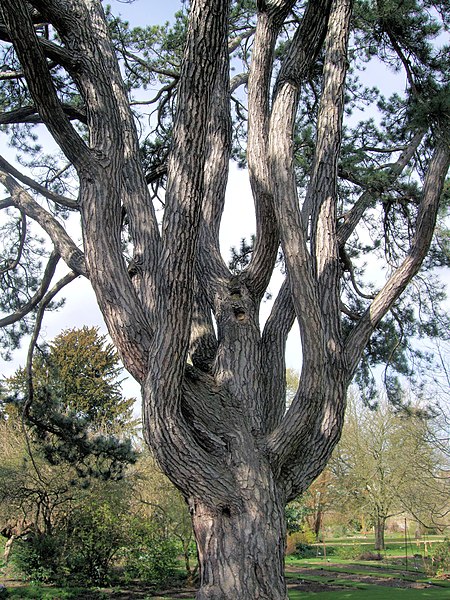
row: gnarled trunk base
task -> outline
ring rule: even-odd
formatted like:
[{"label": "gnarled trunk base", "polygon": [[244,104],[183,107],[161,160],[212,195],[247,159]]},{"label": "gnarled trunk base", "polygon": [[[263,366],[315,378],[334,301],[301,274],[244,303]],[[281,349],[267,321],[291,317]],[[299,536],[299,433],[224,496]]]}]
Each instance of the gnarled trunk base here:
[{"label": "gnarled trunk base", "polygon": [[267,497],[257,502],[245,503],[243,510],[234,515],[226,509],[221,511],[213,511],[199,502],[191,502],[191,511],[194,529],[197,541],[200,566],[200,589],[197,595],[197,600],[287,600],[287,593],[284,576],[285,531],[284,518],[284,506]]}]

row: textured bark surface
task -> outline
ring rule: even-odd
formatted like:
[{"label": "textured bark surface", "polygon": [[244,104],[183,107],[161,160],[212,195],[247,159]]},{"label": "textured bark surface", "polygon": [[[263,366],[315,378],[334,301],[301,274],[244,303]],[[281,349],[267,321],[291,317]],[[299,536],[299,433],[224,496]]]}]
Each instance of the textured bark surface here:
[{"label": "textured bark surface", "polygon": [[222,600],[233,598],[259,598],[263,600],[287,600],[287,593],[284,577],[284,551],[285,545],[284,502],[279,498],[273,482],[264,479],[265,470],[256,462],[252,465],[248,465],[242,485],[242,506],[237,510],[224,509],[219,513],[213,511],[200,500],[189,501],[198,548],[198,554],[201,566],[199,600],[213,599]]},{"label": "textured bark surface", "polygon": [[385,540],[384,533],[385,535],[386,517],[377,514],[374,522],[375,538],[374,549],[380,551],[385,549],[385,543],[384,538]]},{"label": "textured bark surface", "polygon": [[[292,0],[257,1],[257,13],[248,30],[229,41],[230,2],[222,0],[191,0],[184,56],[177,78],[177,106],[168,161],[160,170],[167,174],[164,214],[160,224],[147,186],[150,179],[141,163],[138,132],[100,0],[1,0],[0,38],[14,46],[33,104],[1,115],[0,123],[43,122],[77,173],[79,188],[77,199],[59,196],[0,158],[0,182],[10,196],[0,202],[0,208],[15,208],[44,229],[55,248],[39,288],[26,306],[1,320],[0,325],[13,324],[49,297],[51,282],[59,259],[71,269],[70,279],[80,275],[90,279],[106,324],[127,369],[142,386],[144,436],[163,470],[183,494],[190,507],[199,550],[201,582],[198,600],[287,600],[283,571],[285,502],[303,492],[325,466],[340,436],[344,418],[346,391],[372,333],[418,271],[430,246],[449,160],[448,142],[435,133],[434,156],[428,161],[411,240],[402,263],[391,274],[368,307],[344,326],[342,257],[347,242],[379,195],[403,174],[428,134],[420,124],[399,153],[393,149],[383,185],[366,186],[339,165],[352,17],[352,0],[310,0],[298,19],[290,13],[301,8]],[[256,218],[256,239],[250,263],[241,273],[231,273],[220,252],[219,233],[232,150],[231,95],[243,82],[248,86],[247,160]],[[312,166],[301,196],[296,176],[296,125],[301,97],[314,77],[320,82]],[[291,406],[286,410],[286,339],[295,322],[299,326],[302,350],[298,360],[301,380]],[[71,239],[55,215],[35,199],[29,189],[57,205],[79,211],[83,237],[82,249]],[[261,303],[272,275],[281,246],[286,276],[265,323],[260,322]],[[66,107],[54,81],[53,64],[65,70],[79,94],[81,107]],[[230,77],[230,55],[242,40],[252,37],[249,72]],[[362,188],[351,208],[343,213],[340,207],[338,177]],[[39,36],[33,22],[36,14],[58,32],[58,43]],[[286,27],[292,33],[282,61],[274,50]],[[124,214],[127,222],[132,258],[122,251]],[[78,120],[87,129],[83,137],[72,122]]]}]

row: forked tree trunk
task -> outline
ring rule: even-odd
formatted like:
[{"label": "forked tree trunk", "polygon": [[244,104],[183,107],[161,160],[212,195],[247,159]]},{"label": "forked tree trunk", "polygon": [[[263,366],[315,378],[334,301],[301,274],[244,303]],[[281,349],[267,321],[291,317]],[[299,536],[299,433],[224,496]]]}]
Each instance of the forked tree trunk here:
[{"label": "forked tree trunk", "polygon": [[284,561],[285,539],[284,505],[269,495],[267,490],[257,489],[252,501],[244,503],[242,510],[233,514],[229,510],[213,511],[204,505],[201,501],[191,502],[191,511],[194,529],[197,541],[200,567],[200,588],[196,600],[247,600],[251,599],[266,600],[287,600],[287,593],[284,576]]}]

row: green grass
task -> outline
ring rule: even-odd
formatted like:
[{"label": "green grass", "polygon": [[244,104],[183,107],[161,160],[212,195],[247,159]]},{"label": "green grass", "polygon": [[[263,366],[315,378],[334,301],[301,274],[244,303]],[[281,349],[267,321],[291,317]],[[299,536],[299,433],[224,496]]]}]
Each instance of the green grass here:
[{"label": "green grass", "polygon": [[12,587],[7,586],[8,595],[6,597],[7,599],[26,600],[70,600],[88,598],[91,600],[103,600],[107,597],[99,592],[93,592],[85,588],[53,587],[49,587],[33,583]]},{"label": "green grass", "polygon": [[368,586],[363,589],[347,590],[343,591],[321,592],[316,593],[310,592],[289,591],[289,600],[303,600],[306,598],[311,598],[311,600],[446,600],[450,599],[450,590],[430,589],[419,590],[413,589],[406,589],[390,588],[378,586]]}]

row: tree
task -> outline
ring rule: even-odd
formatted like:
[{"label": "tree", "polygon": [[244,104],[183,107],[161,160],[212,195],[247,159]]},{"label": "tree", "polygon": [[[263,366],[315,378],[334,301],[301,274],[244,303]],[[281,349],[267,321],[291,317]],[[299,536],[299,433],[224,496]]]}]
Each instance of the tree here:
[{"label": "tree", "polygon": [[355,513],[369,514],[375,530],[375,550],[383,550],[385,526],[388,518],[404,513],[419,518],[423,523],[432,524],[449,502],[445,479],[441,478],[442,458],[437,448],[430,443],[428,432],[430,427],[428,415],[412,406],[409,411],[397,410],[385,401],[381,402],[377,410],[364,407],[360,401],[353,399],[349,403],[342,437],[334,453],[330,464],[335,486],[338,491],[337,500],[339,506],[353,507]]},{"label": "tree", "polygon": [[61,529],[69,511],[68,507],[86,493],[81,491],[91,487],[95,480],[117,480],[122,478],[125,470],[137,457],[129,439],[136,424],[132,418],[133,399],[122,398],[119,376],[119,360],[117,354],[96,329],[86,328],[64,331],[54,341],[40,349],[32,364],[33,402],[29,403],[30,389],[24,369],[19,369],[14,376],[4,380],[1,400],[4,417],[0,421],[2,464],[1,471],[0,514],[11,541],[31,529],[36,535],[52,536],[55,527]]},{"label": "tree", "polygon": [[[111,433],[116,432],[132,434],[136,425],[132,417],[134,398],[123,398],[120,376],[121,370],[119,358],[112,344],[107,342],[106,336],[100,335],[98,329],[93,327],[83,327],[63,331],[51,342],[39,348],[39,353],[35,354],[32,366],[34,394],[41,396],[50,395],[57,400],[59,411],[66,415],[71,414],[86,421],[90,429],[97,432]],[[10,391],[16,390],[22,399],[28,395],[26,369],[19,369],[14,376],[5,380]]]},{"label": "tree", "polygon": [[136,454],[132,447],[131,439],[135,432],[136,424],[132,417],[134,398],[123,398],[121,388],[119,359],[111,344],[106,342],[106,337],[99,335],[97,328],[84,328],[64,331],[49,344],[42,347],[32,362],[30,374],[27,369],[19,369],[12,377],[5,379],[7,391],[6,404],[16,405],[9,417],[21,421],[27,438],[29,432],[33,443],[48,461],[53,465],[66,462],[75,468],[79,476],[112,477],[119,478],[127,465],[135,461]]},{"label": "tree", "polygon": [[[424,307],[424,291],[432,289],[420,267],[430,269],[443,258],[433,234],[438,213],[449,197],[442,193],[449,164],[448,131],[447,53],[432,44],[446,20],[445,6],[417,0],[380,2],[323,0],[301,4],[291,0],[193,0],[172,27],[130,29],[121,21],[105,15],[100,0],[2,0],[0,11],[4,69],[1,74],[4,114],[12,139],[36,174],[34,179],[2,159],[0,181],[9,193],[0,206],[11,213],[2,268],[5,345],[15,345],[23,331],[32,331],[34,312],[39,327],[43,310],[64,286],[80,275],[90,280],[109,331],[126,368],[142,386],[144,434],[162,469],[181,491],[190,508],[199,554],[202,581],[197,599],[287,599],[283,570],[286,502],[303,492],[326,465],[343,426],[346,391],[361,362],[365,376],[373,364],[386,361],[391,369],[386,381],[395,392],[393,369],[407,375],[411,335],[436,334],[436,319],[428,313],[413,314],[411,295]],[[231,274],[220,253],[218,236],[231,157],[248,166],[256,217],[256,234],[248,266]],[[407,92],[387,98],[361,85],[356,74],[374,57],[406,74]],[[286,412],[285,375],[285,341],[296,319],[302,342],[301,375],[295,397]],[[140,145],[133,109],[147,101],[133,98],[135,88],[150,88],[157,81],[159,86],[149,110],[156,108],[157,123]],[[265,325],[259,324],[259,308],[277,261],[280,243],[285,278]],[[55,246],[44,269],[36,256],[29,220],[36,222]],[[363,264],[370,256],[386,267],[385,281],[368,291],[362,282]],[[43,123],[64,156],[38,154],[34,124]],[[379,107],[381,118],[343,127],[344,112],[359,111],[366,101]],[[80,215],[83,244],[81,250],[60,223],[68,212]],[[52,285],[56,264],[62,259],[70,272]],[[417,274],[407,302],[402,294]],[[163,203],[162,224],[153,201]],[[230,64],[239,71],[230,81]]]}]

